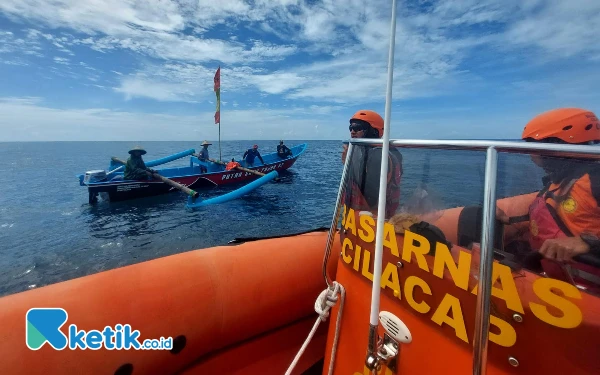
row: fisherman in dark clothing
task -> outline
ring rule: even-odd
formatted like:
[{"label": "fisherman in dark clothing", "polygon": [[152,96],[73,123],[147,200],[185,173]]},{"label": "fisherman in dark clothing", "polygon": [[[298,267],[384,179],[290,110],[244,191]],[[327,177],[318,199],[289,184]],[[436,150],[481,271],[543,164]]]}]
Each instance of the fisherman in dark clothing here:
[{"label": "fisherman in dark clothing", "polygon": [[202,144],[202,148],[203,147],[199,154],[199,159],[202,160],[208,161],[209,157],[208,146],[212,144],[205,140]]},{"label": "fisherman in dark clothing", "polygon": [[280,144],[277,147],[277,154],[279,157],[284,159],[288,157],[289,156],[293,156],[291,150],[286,146],[284,144],[283,140],[280,140]]},{"label": "fisherman in dark clothing", "polygon": [[[202,161],[208,162],[209,161],[209,157],[208,146],[212,144],[205,140],[202,144],[202,149],[199,154],[198,159]],[[202,165],[200,165],[200,169],[201,173],[205,173],[208,171],[207,170],[206,166]]]},{"label": "fisherman in dark clothing", "polygon": [[245,159],[247,168],[248,167],[253,167],[254,165],[254,160],[257,156],[263,165],[264,161],[261,156],[258,150],[258,145],[254,144],[252,149],[249,149],[244,153],[243,158]]},{"label": "fisherman in dark clothing", "polygon": [[127,161],[124,172],[124,180],[137,180],[148,179],[149,177],[145,171],[154,171],[147,168],[141,156],[147,153],[143,148],[138,146],[129,151],[130,156]]}]

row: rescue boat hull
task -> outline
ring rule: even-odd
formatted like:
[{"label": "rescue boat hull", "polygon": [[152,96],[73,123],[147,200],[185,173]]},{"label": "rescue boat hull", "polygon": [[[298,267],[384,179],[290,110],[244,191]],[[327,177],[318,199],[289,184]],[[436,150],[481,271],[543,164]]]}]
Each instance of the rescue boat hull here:
[{"label": "rescue boat hull", "polygon": [[[3,323],[0,333],[0,350],[4,359],[0,364],[0,374],[59,374],[70,373],[103,374],[109,373],[162,374],[184,373],[189,374],[248,374],[260,369],[260,374],[282,374],[292,361],[314,320],[313,300],[322,289],[322,253],[328,232],[312,232],[300,235],[245,242],[183,253],[91,275],[0,298],[0,318]],[[71,324],[75,324],[78,330],[96,330],[128,324],[140,333],[140,340],[173,337],[173,347],[169,350],[110,350],[54,349],[47,341],[34,350],[28,348],[27,313],[31,308],[62,308],[68,313],[68,318],[60,330],[67,336]],[[299,374],[323,358],[326,330],[323,326],[294,373]],[[335,272],[335,262],[331,262],[331,271]]]},{"label": "rescue boat hull", "polygon": [[[434,224],[444,232],[452,247],[429,242],[426,238],[410,232],[396,234],[392,225],[387,223],[383,252],[380,311],[390,311],[406,324],[412,336],[412,343],[400,345],[400,353],[396,362],[382,368],[380,373],[385,375],[411,373],[428,374],[463,374],[471,372],[473,364],[473,343],[479,263],[479,252],[477,246],[469,249],[455,245],[459,238],[458,228],[459,218],[463,208],[446,210]],[[600,371],[596,348],[600,334],[600,297],[579,290],[570,283],[536,274],[516,265],[495,259],[493,269],[492,303],[487,361],[487,374],[594,374]],[[336,357],[334,374],[370,375],[365,365],[369,331],[370,299],[373,279],[374,235],[370,226],[371,220],[348,209],[343,226],[342,249],[334,279],[346,288],[346,296]],[[529,194],[500,200],[498,206],[511,217],[525,215],[536,194]],[[328,368],[333,345],[336,318],[340,308],[337,304],[332,311],[324,366]],[[508,228],[504,235],[508,238],[523,231],[521,223]],[[384,329],[379,325],[379,338],[384,336]]]}]

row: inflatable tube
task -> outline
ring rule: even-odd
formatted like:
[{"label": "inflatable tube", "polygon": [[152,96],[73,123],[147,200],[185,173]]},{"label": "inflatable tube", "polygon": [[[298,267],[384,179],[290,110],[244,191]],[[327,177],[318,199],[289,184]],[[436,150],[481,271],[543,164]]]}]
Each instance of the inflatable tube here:
[{"label": "inflatable tube", "polygon": [[[318,232],[289,237],[253,241],[236,245],[196,250],[95,274],[0,298],[0,351],[4,357],[0,364],[0,374],[63,374],[67,373],[90,374],[176,374],[218,351],[250,344],[256,336],[268,334],[306,318],[315,319],[314,300],[325,287],[322,272],[323,253],[328,232]],[[66,334],[70,325],[75,324],[78,330],[102,330],[107,326],[114,327],[118,324],[130,324],[132,330],[140,330],[140,340],[171,337],[175,339],[173,350],[68,350],[54,350],[47,342],[36,351],[26,347],[26,314],[30,308],[63,308],[69,316],[61,331]],[[261,352],[254,350],[253,357],[236,358],[250,364],[278,354],[280,347],[268,347]],[[280,349],[287,353],[299,349],[309,330],[303,335],[290,335],[288,344]],[[283,367],[268,367],[272,373],[284,373],[288,363]],[[336,260],[333,256],[329,271],[335,275]],[[338,254],[341,250],[337,239],[332,252]]]},{"label": "inflatable tube", "polygon": [[[179,374],[184,375],[207,375],[211,374],[248,375],[258,374],[263,375],[282,375],[293,360],[299,349],[298,343],[303,342],[312,328],[316,318],[312,316],[293,324],[248,341],[234,347],[230,347],[200,359]],[[299,375],[323,358],[327,336],[327,324],[321,324],[306,350],[300,359],[292,374]],[[269,350],[265,348],[277,348],[277,350]]]},{"label": "inflatable tube", "polygon": [[[460,217],[463,212],[464,206],[455,208],[444,210],[442,216],[433,223],[436,226],[442,230],[448,241],[454,244],[459,244],[459,238],[458,234]],[[528,211],[529,206],[533,201],[537,193],[531,193],[498,200],[497,206],[503,210],[509,217],[513,217],[525,215]],[[517,238],[527,227],[527,223],[517,223],[504,227],[504,241],[506,242]],[[478,224],[475,220],[474,225]]]},{"label": "inflatable tube", "polygon": [[256,180],[245,185],[233,191],[223,195],[216,197],[204,200],[198,201],[190,197],[188,199],[188,203],[186,204],[186,208],[191,210],[203,207],[210,205],[222,203],[230,201],[241,197],[247,194],[261,186],[269,182],[278,177],[278,171],[272,171]]}]

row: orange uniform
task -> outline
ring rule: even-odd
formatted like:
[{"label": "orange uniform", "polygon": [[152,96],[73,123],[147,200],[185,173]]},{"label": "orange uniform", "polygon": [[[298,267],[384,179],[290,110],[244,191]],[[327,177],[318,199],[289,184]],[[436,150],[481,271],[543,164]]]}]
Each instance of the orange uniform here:
[{"label": "orange uniform", "polygon": [[[593,173],[587,173],[572,182],[571,188],[557,201],[546,194],[546,203],[554,209],[561,223],[558,225],[565,224],[563,230],[568,236],[569,232],[573,236],[579,236],[583,233],[588,233],[600,237],[600,172]],[[551,184],[548,191],[560,196],[559,184]]]}]

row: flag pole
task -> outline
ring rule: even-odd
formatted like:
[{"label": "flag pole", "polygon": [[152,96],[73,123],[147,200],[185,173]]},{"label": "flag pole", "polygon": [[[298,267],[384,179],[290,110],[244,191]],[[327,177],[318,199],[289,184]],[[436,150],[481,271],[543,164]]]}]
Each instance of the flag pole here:
[{"label": "flag pole", "polygon": [[217,100],[216,110],[215,115],[215,123],[218,124],[218,131],[219,153],[219,161],[222,161],[221,147],[220,126],[220,64],[216,73],[215,72],[214,83],[214,90],[216,94]]},{"label": "flag pole", "polygon": [[221,148],[221,144],[220,129],[221,121],[220,123],[221,118],[220,113],[220,64],[219,67],[219,99],[218,97],[219,103],[219,142],[219,161],[222,161]]}]

